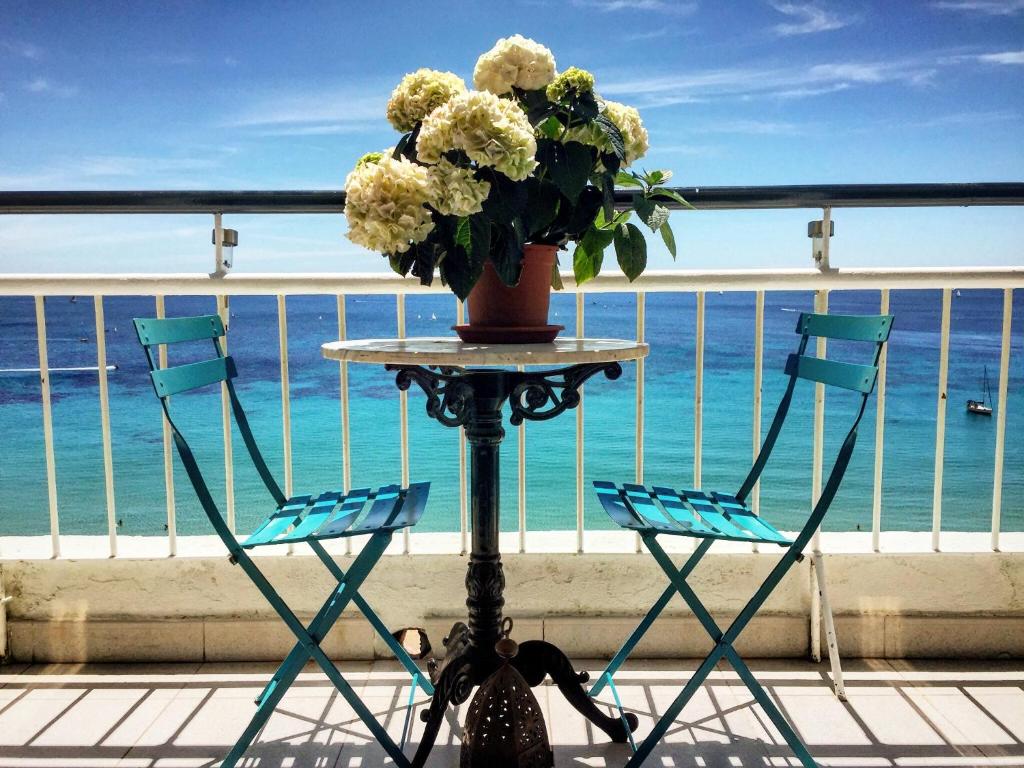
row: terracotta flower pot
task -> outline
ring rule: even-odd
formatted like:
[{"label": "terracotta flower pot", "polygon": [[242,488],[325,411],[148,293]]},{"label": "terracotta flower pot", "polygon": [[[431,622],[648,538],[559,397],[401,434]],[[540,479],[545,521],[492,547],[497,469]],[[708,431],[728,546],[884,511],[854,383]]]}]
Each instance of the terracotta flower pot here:
[{"label": "terracotta flower pot", "polygon": [[556,260],[557,246],[527,244],[524,249],[523,266],[519,283],[512,288],[504,284],[490,262],[485,263],[483,274],[469,294],[468,301],[469,325],[455,328],[463,340],[490,343],[524,343],[552,341],[563,326],[548,325],[552,270]]}]

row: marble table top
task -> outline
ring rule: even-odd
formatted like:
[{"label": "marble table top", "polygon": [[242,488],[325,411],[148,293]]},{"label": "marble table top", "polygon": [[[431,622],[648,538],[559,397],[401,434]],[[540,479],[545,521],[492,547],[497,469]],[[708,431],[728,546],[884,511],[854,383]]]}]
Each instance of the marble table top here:
[{"label": "marble table top", "polygon": [[477,344],[465,343],[454,337],[426,337],[424,338],[351,340],[330,342],[322,345],[322,353],[325,358],[351,362],[404,365],[439,366],[493,366],[526,365],[568,366],[577,364],[635,360],[648,356],[649,345],[634,340],[573,338],[558,338],[554,342],[541,344]]}]

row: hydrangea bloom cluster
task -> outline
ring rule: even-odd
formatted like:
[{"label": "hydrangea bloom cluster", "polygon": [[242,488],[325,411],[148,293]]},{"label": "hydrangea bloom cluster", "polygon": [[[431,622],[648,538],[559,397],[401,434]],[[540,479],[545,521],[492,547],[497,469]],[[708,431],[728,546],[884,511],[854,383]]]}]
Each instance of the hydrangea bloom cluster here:
[{"label": "hydrangea bloom cluster", "polygon": [[459,149],[480,166],[492,167],[517,182],[525,179],[537,165],[535,157],[537,148],[532,126],[526,115],[516,102],[498,97],[490,92],[470,91],[455,97],[434,111],[423,121],[417,143],[417,156],[423,162],[430,164],[438,163],[444,153]]},{"label": "hydrangea bloom cluster", "polygon": [[387,119],[395,129],[401,132],[410,131],[437,107],[445,103],[454,96],[466,91],[465,83],[461,78],[450,72],[421,68],[415,72],[406,75],[392,93],[386,108]]},{"label": "hydrangea bloom cluster", "polygon": [[491,50],[485,53],[479,58],[474,71],[474,88],[500,95],[511,93],[513,86],[528,91],[542,88],[555,79],[555,60],[551,51],[541,44],[517,34],[510,37],[500,39]]},{"label": "hydrangea bloom cluster", "polygon": [[565,96],[571,93],[578,95],[594,92],[595,78],[590,72],[576,67],[570,67],[554,79],[546,88],[546,95],[549,100],[555,102],[562,100]]},{"label": "hydrangea bloom cluster", "polygon": [[[605,249],[614,243],[620,267],[631,280],[646,267],[646,242],[636,226],[627,222],[634,213],[676,253],[666,206],[684,202],[677,191],[664,188],[669,172],[625,170],[648,152],[649,136],[635,108],[600,98],[593,73],[573,66],[558,74],[550,49],[518,34],[500,40],[475,63],[472,89],[455,73],[423,68],[405,76],[390,95],[385,117],[403,136],[392,150],[363,155],[345,181],[348,236],[352,242],[386,254],[393,269],[403,275],[410,272],[429,285],[438,269],[442,280],[464,300],[489,261],[508,285],[515,285],[526,243],[557,245],[578,244],[572,262],[578,283],[598,275]],[[617,183],[635,188],[631,210],[601,216],[608,193]]]},{"label": "hydrangea bloom cluster", "polygon": [[[622,136],[625,149],[625,157],[622,164],[624,168],[645,155],[649,148],[649,136],[636,109],[620,103],[605,99],[601,104],[603,114],[617,127]],[[571,128],[565,135],[565,141],[575,141],[595,147],[604,152],[612,152],[612,145],[606,134],[594,122],[583,126]]]},{"label": "hydrangea bloom cluster", "polygon": [[438,164],[428,167],[433,190],[432,206],[443,215],[468,216],[481,212],[484,200],[488,197],[491,186],[489,182],[477,180],[472,169],[458,167],[445,158],[441,158]]},{"label": "hydrangea bloom cluster", "polygon": [[434,188],[427,168],[401,157],[396,159],[387,151],[374,161],[366,156],[348,176],[345,183],[346,200],[345,213],[349,226],[348,236],[350,240],[369,249],[386,253],[402,253],[408,250],[412,242],[421,242],[436,226],[426,205],[434,199]]}]

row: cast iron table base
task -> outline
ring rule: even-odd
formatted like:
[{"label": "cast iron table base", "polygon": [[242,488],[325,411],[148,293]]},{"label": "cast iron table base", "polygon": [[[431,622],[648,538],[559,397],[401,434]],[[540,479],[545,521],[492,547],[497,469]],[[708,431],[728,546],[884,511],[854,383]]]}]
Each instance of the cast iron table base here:
[{"label": "cast iron table base", "polygon": [[[500,444],[504,437],[501,412],[506,399],[511,409],[510,422],[515,426],[526,420],[548,420],[580,404],[579,388],[588,378],[603,372],[608,379],[617,379],[623,372],[618,362],[586,363],[542,372],[388,364],[386,370],[397,371],[396,384],[403,392],[416,383],[427,395],[426,414],[448,427],[464,426],[471,453],[471,549],[466,580],[468,621],[456,623],[444,641],[445,658],[430,671],[436,689],[429,708],[421,714],[427,725],[412,764],[417,768],[423,766],[433,746],[447,707],[467,701],[473,688],[492,674],[501,664],[494,647],[501,635],[504,582],[499,543]],[[622,719],[602,713],[581,685],[590,679],[586,672],[577,673],[566,655],[553,644],[532,639],[519,644],[519,653],[511,662],[531,687],[538,685],[549,675],[570,704],[616,742],[625,742],[629,737]],[[632,713],[626,715],[630,730],[635,730],[639,720]]]}]

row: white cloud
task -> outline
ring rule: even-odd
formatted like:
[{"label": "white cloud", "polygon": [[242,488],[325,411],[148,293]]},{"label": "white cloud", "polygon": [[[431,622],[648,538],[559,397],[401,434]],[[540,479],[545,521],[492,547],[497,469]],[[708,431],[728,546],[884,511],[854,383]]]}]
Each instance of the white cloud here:
[{"label": "white cloud", "polygon": [[209,185],[201,181],[205,173],[222,165],[217,159],[198,157],[179,158],[154,156],[112,155],[84,155],[86,156],[60,158],[42,167],[23,171],[0,174],[0,188],[28,190],[28,189],[89,187],[101,183],[131,181],[137,185],[142,179],[145,185],[170,186],[180,187],[187,183],[203,187]]},{"label": "white cloud", "polygon": [[762,120],[738,120],[721,121],[710,123],[703,126],[694,128],[695,132],[702,133],[716,133],[758,135],[766,136],[771,135],[797,135],[805,133],[808,126],[803,126],[789,122]]},{"label": "white cloud", "polygon": [[783,2],[776,0],[771,0],[770,5],[777,11],[795,20],[790,22],[779,23],[772,28],[775,34],[782,36],[789,36],[811,34],[839,29],[849,25],[854,20],[841,18],[836,14],[831,12],[819,5],[811,3]]},{"label": "white cloud", "polygon": [[24,41],[4,41],[0,46],[6,51],[17,56],[28,59],[35,60],[40,59],[43,54],[42,49],[35,45]]},{"label": "white cloud", "polygon": [[246,107],[224,122],[228,127],[251,129],[265,136],[325,135],[388,128],[385,118],[386,103],[391,90],[400,78],[394,80],[367,82],[357,89],[347,88],[328,88],[304,91],[294,88],[271,91],[248,99]]},{"label": "white cloud", "polygon": [[1024,64],[1024,49],[1017,51],[1009,51],[978,55],[977,60],[984,63],[989,63],[1003,65],[1020,65]]},{"label": "white cloud", "polygon": [[24,89],[30,93],[43,94],[51,94],[59,97],[66,98],[76,95],[79,91],[76,87],[59,84],[42,77],[35,77],[24,85]]},{"label": "white cloud", "polygon": [[814,65],[773,68],[752,66],[688,72],[650,77],[644,76],[603,84],[601,90],[605,95],[629,97],[639,107],[659,107],[685,103],[719,100],[747,100],[759,98],[801,98],[841,91],[854,87],[892,83],[911,85],[928,84],[937,70],[935,63],[915,60],[884,62],[837,62]]},{"label": "white cloud", "polygon": [[589,8],[604,12],[627,11],[635,12],[640,11],[649,11],[682,15],[690,15],[698,9],[698,3],[694,1],[680,0],[572,0],[572,4],[577,7]]},{"label": "white cloud", "polygon": [[932,7],[943,10],[957,11],[981,15],[996,16],[1007,16],[1016,14],[1024,11],[1024,0],[939,0],[941,1],[932,3]]}]

